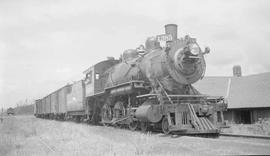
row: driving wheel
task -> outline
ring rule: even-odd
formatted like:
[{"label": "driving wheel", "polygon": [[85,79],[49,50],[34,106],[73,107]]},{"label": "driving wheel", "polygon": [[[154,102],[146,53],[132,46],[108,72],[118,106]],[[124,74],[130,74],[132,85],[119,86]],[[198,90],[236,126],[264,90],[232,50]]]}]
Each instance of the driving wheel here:
[{"label": "driving wheel", "polygon": [[132,120],[129,124],[129,128],[130,130],[135,131],[137,129],[138,125],[138,121],[136,121]]},{"label": "driving wheel", "polygon": [[166,117],[164,117],[162,121],[162,130],[164,134],[169,134],[170,133],[169,126],[168,118]]}]

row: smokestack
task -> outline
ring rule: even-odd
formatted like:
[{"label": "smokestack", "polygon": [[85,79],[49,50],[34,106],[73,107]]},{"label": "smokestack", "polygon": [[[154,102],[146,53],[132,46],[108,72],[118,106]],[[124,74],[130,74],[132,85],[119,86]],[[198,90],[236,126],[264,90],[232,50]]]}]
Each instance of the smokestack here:
[{"label": "smokestack", "polygon": [[237,65],[233,66],[233,76],[236,77],[241,77],[242,76],[241,67],[240,65]]},{"label": "smokestack", "polygon": [[169,24],[165,25],[165,33],[167,34],[171,34],[173,39],[173,41],[177,40],[177,25],[175,24]]}]

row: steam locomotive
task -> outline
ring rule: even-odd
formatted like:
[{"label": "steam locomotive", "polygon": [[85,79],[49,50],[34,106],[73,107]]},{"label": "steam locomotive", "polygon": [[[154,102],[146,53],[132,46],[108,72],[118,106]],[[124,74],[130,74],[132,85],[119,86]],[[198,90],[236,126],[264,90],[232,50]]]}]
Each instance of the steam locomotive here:
[{"label": "steam locomotive", "polygon": [[227,108],[226,100],[222,97],[215,97],[202,94],[193,87],[192,84],[203,78],[206,66],[205,62],[204,55],[210,52],[209,47],[202,51],[195,39],[187,35],[183,38],[177,38],[177,25],[168,23],[165,27],[165,34],[150,37],[146,40],[145,45],[140,45],[138,48],[125,50],[118,61],[113,58],[109,58],[92,66],[84,71],[85,78],[84,79],[65,86],[43,98],[36,101],[35,113],[36,117],[67,120],[72,119],[79,121],[85,121],[94,124],[98,124],[127,127],[132,130],[139,129],[143,131],[154,130],[160,130],[166,134],[172,133],[189,134],[219,134],[220,130],[219,127],[224,124],[223,113]]}]

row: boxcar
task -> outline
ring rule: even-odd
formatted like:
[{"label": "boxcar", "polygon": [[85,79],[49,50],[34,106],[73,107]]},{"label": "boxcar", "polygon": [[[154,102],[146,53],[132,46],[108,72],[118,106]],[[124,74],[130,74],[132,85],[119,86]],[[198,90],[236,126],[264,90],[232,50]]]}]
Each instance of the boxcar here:
[{"label": "boxcar", "polygon": [[39,118],[41,116],[42,112],[41,113],[42,109],[41,110],[42,106],[42,99],[38,99],[40,100],[37,100],[37,111]]},{"label": "boxcar", "polygon": [[51,117],[54,118],[55,118],[57,114],[58,100],[58,91],[53,92],[51,95],[50,93],[51,101]]},{"label": "boxcar", "polygon": [[45,98],[42,99],[41,108],[41,117],[44,118],[45,116],[46,111],[45,110],[46,106],[45,108],[46,101],[45,103]]},{"label": "boxcar", "polygon": [[50,95],[49,95],[45,97],[45,104],[46,110],[45,108],[45,113],[47,117],[48,118],[49,118],[51,111],[51,100],[49,99],[51,99]]},{"label": "boxcar", "polygon": [[67,112],[67,95],[70,91],[71,85],[67,84],[69,85],[67,85],[63,87],[58,90],[58,100],[57,117],[60,119],[64,119],[65,115]]},{"label": "boxcar", "polygon": [[35,114],[33,114],[37,117],[40,117],[41,115],[41,109],[42,103],[42,99],[37,99],[39,100],[35,100],[35,111],[34,109]]},{"label": "boxcar", "polygon": [[11,107],[7,109],[7,114],[10,115],[14,115],[15,113],[14,108],[11,108]]},{"label": "boxcar", "polygon": [[42,114],[42,99],[39,99],[37,104],[38,108],[38,112],[39,118]]},{"label": "boxcar", "polygon": [[70,93],[67,94],[67,110],[69,115],[85,115],[85,99],[84,101],[85,94],[85,90],[84,81],[82,80],[75,82],[71,85]]},{"label": "boxcar", "polygon": [[36,116],[37,118],[38,114],[38,105],[37,107],[38,103],[37,101],[39,100],[35,100],[34,107],[34,116]]}]

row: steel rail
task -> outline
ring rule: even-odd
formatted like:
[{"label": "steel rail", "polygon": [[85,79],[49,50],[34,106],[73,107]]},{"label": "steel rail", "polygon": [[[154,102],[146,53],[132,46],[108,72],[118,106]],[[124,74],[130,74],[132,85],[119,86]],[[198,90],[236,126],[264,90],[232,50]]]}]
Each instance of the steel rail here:
[{"label": "steel rail", "polygon": [[262,135],[251,135],[239,134],[225,133],[220,133],[220,136],[232,137],[236,137],[249,138],[254,138],[259,139],[270,140],[270,136]]}]

